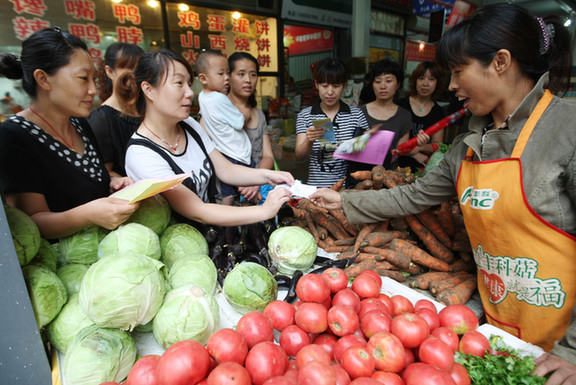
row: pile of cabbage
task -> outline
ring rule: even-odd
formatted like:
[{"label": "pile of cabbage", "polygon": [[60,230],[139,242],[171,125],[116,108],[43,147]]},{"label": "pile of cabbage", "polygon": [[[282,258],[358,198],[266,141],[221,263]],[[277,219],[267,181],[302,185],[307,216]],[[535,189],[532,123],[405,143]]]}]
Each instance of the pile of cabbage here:
[{"label": "pile of cabbage", "polygon": [[90,226],[56,243],[51,243],[42,238],[36,224],[20,210],[5,205],[6,215],[38,325],[54,347],[64,355],[62,374],[65,384],[94,385],[109,381],[119,382],[125,379],[137,356],[137,351],[133,333],[137,331],[153,332],[159,345],[165,348],[182,339],[194,339],[204,344],[220,323],[219,309],[214,297],[217,284],[217,270],[208,254],[208,245],[202,234],[193,227],[184,223],[170,224],[171,212],[166,200],[158,195],[142,201],[138,209],[128,222],[111,232],[96,226]]}]

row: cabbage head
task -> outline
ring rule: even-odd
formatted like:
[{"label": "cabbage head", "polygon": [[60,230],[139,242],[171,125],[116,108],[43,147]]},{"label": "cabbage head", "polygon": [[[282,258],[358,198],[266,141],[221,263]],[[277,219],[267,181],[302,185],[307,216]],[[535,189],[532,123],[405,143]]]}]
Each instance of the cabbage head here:
[{"label": "cabbage head", "polygon": [[108,230],[95,225],[91,225],[67,237],[60,239],[60,249],[68,263],[75,263],[92,264],[98,260],[98,247],[103,238],[107,235]]},{"label": "cabbage head", "polygon": [[152,229],[159,237],[168,226],[171,218],[171,208],[167,200],[160,194],[156,194],[139,202],[139,206],[135,212],[130,217],[126,223],[138,223]]},{"label": "cabbage head", "polygon": [[57,317],[46,327],[48,338],[52,345],[59,351],[65,354],[73,339],[79,331],[86,327],[94,324],[82,310],[80,306],[78,294],[75,294],[69,297],[68,301],[61,310]]},{"label": "cabbage head", "polygon": [[153,319],[162,304],[166,291],[166,284],[164,276],[164,265],[160,262],[142,255],[131,253],[125,253],[118,255],[109,255],[95,262],[86,273],[80,287],[79,296],[80,304],[83,310],[95,324],[101,327],[110,328],[117,328],[131,331],[135,326],[148,323]]},{"label": "cabbage head", "polygon": [[215,291],[217,283],[217,270],[215,265],[211,258],[205,255],[191,256],[193,255],[186,255],[176,260],[169,271],[167,279],[170,286],[174,289],[183,286],[199,286],[203,289],[205,293],[213,295]]},{"label": "cabbage head", "polygon": [[223,289],[226,299],[232,307],[242,314],[245,314],[251,311],[262,311],[271,302],[277,299],[278,289],[277,282],[272,274],[263,266],[259,264],[251,262],[243,262],[236,265],[233,270],[229,272],[224,280]]},{"label": "cabbage head", "polygon": [[38,266],[43,266],[56,273],[57,267],[57,256],[56,252],[48,240],[41,238],[40,242],[40,246],[38,251],[34,257],[29,263],[30,264]]},{"label": "cabbage head", "polygon": [[22,270],[38,326],[41,330],[56,317],[67,301],[67,292],[62,282],[56,274],[47,268],[33,265],[22,266]]},{"label": "cabbage head", "polygon": [[41,237],[39,229],[35,222],[24,212],[17,208],[4,204],[4,209],[14,245],[20,265],[23,266],[30,262],[39,250]]},{"label": "cabbage head", "polygon": [[56,273],[61,280],[65,287],[69,297],[79,292],[81,283],[83,278],[85,274],[88,270],[90,266],[83,264],[68,264],[59,268]]},{"label": "cabbage head", "polygon": [[104,382],[120,382],[125,379],[137,358],[137,348],[132,336],[127,332],[117,329],[101,328],[95,325],[91,325],[82,329],[74,338],[64,359],[62,374],[64,384],[83,385],[98,385]]},{"label": "cabbage head", "polygon": [[219,326],[220,318],[219,308],[214,296],[205,293],[203,289],[197,286],[190,286],[188,287],[182,287],[169,291],[161,308],[156,315],[153,322],[153,332],[156,340],[165,350],[178,341],[190,339],[195,340],[204,345],[210,337]]},{"label": "cabbage head", "polygon": [[208,244],[203,235],[197,229],[190,225],[185,223],[177,223],[179,224],[170,225],[161,236],[160,239],[162,254],[162,261],[164,262],[168,269],[170,269],[176,260],[185,255],[208,255]]},{"label": "cabbage head", "polygon": [[151,258],[159,260],[161,256],[160,243],[158,235],[151,229],[143,225],[136,223],[129,223],[120,226],[106,235],[100,243],[98,247],[98,259],[110,254],[128,252],[136,253],[145,255]]},{"label": "cabbage head", "polygon": [[313,236],[307,231],[297,226],[284,226],[273,231],[269,238],[268,245],[269,252],[273,265],[277,268],[279,273],[292,275],[297,270],[305,271],[311,267],[317,255],[317,245]]}]

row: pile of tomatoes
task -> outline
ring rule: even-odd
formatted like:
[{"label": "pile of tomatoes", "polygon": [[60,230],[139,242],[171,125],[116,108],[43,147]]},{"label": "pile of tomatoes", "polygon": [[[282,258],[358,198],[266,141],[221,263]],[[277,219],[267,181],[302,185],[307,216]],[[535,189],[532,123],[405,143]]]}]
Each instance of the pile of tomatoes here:
[{"label": "pile of tomatoes", "polygon": [[470,385],[470,379],[465,368],[454,360],[455,351],[482,356],[490,346],[487,338],[476,330],[478,323],[477,315],[464,305],[449,305],[438,312],[433,302],[423,299],[413,303],[406,297],[399,295],[388,296],[381,293],[382,279],[371,271],[362,272],[349,287],[347,277],[343,270],[331,267],[320,274],[306,274],[299,280],[296,289],[298,300],[293,304],[278,300],[272,302],[261,312],[249,312],[240,319],[235,329],[229,328],[220,329],[211,336],[205,346],[196,341],[188,340],[175,343],[161,355],[146,355],[136,362],[127,378],[127,385],[343,385],[347,384],[358,385]]}]

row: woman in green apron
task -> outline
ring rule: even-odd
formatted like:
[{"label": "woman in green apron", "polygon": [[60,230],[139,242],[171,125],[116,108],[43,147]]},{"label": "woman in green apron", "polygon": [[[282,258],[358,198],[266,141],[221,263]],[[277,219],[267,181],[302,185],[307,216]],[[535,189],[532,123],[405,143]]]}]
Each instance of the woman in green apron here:
[{"label": "woman in green apron", "polygon": [[574,158],[576,147],[576,104],[572,101],[558,97],[568,84],[571,66],[571,36],[558,19],[550,18],[533,18],[523,8],[509,4],[492,4],[479,10],[445,34],[438,46],[437,60],[451,71],[450,88],[472,114],[468,132],[455,139],[452,147],[438,167],[414,183],[389,190],[338,193],[322,189],[312,197],[317,204],[329,208],[343,208],[351,223],[373,222],[388,218],[413,214],[455,197],[459,200],[478,270],[478,285],[488,322],[526,341],[540,346],[548,352],[537,360],[539,375],[555,372],[546,384],[576,384],[576,324],[572,324],[576,295],[576,165]]}]

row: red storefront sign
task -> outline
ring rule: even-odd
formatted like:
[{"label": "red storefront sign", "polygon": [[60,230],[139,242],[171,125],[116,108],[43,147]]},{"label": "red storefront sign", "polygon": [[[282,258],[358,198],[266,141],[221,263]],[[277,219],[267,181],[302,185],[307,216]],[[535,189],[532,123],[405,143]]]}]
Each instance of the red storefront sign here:
[{"label": "red storefront sign", "polygon": [[424,43],[417,42],[411,41],[407,41],[406,48],[406,61],[414,61],[418,62],[429,61],[435,61],[436,50],[436,46]]},{"label": "red storefront sign", "polygon": [[288,48],[288,55],[295,55],[313,52],[332,50],[334,45],[334,36],[333,31],[329,30],[296,26],[284,26],[284,46]]},{"label": "red storefront sign", "polygon": [[454,26],[463,20],[474,12],[478,7],[477,5],[461,0],[456,0],[453,8],[450,14],[447,24],[450,28]]}]

